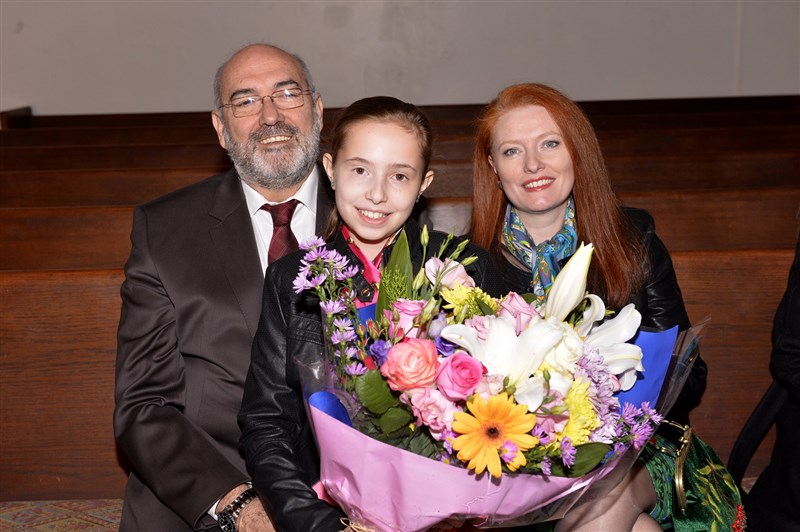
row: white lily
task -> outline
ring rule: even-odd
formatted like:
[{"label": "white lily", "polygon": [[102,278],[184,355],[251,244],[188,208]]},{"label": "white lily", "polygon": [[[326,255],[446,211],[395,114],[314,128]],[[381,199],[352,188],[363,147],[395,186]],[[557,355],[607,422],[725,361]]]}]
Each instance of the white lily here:
[{"label": "white lily", "polygon": [[564,320],[567,316],[585,297],[588,270],[593,252],[592,244],[585,245],[581,244],[577,250],[556,277],[549,291],[545,305],[545,318],[552,317],[560,321]]},{"label": "white lily", "polygon": [[641,315],[635,308],[633,304],[628,304],[614,318],[606,321],[597,327],[593,326],[584,339],[586,344],[598,349],[609,368],[610,372],[618,376],[622,390],[628,390],[636,381],[636,372],[645,370],[641,363],[642,355],[641,349],[636,345],[625,343],[635,335],[641,323]]},{"label": "white lily", "polygon": [[451,325],[444,328],[441,333],[442,337],[464,348],[485,366],[490,374],[499,374],[508,377],[510,385],[517,387],[529,379],[539,367],[547,354],[562,338],[563,334],[545,321],[534,321],[518,337],[515,332],[514,324],[506,318],[492,316],[485,319],[486,339],[481,342],[475,329],[463,324]]}]

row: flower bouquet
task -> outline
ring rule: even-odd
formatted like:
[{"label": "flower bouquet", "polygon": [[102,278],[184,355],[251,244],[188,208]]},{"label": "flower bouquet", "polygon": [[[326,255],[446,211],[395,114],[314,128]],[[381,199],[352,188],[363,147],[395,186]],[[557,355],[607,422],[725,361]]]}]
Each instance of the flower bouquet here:
[{"label": "flower bouquet", "polygon": [[[453,245],[452,234],[414,273],[404,232],[400,234],[383,272],[376,304],[357,309],[351,279],[358,270],[317,238],[301,245],[308,252],[294,285],[296,291],[314,290],[319,297],[328,346],[327,359],[306,399],[321,457],[321,478],[327,492],[354,522],[381,530],[424,530],[445,522],[471,521],[474,526],[520,525],[562,517],[594,483],[593,497],[606,492],[623,476],[662,418],[655,407],[668,368],[643,380],[642,348],[627,341],[636,336],[642,317],[631,304],[609,319],[602,299],[586,292],[586,277],[594,248],[582,244],[554,281],[543,302],[513,292],[495,299],[477,287],[465,270],[476,258],[462,257],[467,241]],[[670,360],[675,338],[675,332],[649,336],[653,360]],[[427,249],[428,233],[423,229],[421,243]],[[671,384],[682,385],[685,373]]]}]

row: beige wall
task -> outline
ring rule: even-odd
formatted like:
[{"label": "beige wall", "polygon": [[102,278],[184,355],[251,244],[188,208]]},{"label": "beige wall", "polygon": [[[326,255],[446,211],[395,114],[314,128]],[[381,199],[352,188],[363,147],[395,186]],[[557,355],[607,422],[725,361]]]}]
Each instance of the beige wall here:
[{"label": "beige wall", "polygon": [[364,95],[389,94],[420,104],[487,102],[500,88],[513,82],[533,80],[554,84],[578,100],[789,94],[800,94],[800,1],[446,1],[378,0],[258,1],[20,1],[0,0],[0,110],[31,104],[36,114],[190,111],[207,109],[211,104],[211,80],[217,65],[242,44],[265,39],[306,57],[327,106],[343,106]]}]

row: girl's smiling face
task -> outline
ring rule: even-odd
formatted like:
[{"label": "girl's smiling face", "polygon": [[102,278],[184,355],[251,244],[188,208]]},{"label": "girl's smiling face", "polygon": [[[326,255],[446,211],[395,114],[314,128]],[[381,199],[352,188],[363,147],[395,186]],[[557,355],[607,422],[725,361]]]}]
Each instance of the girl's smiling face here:
[{"label": "girl's smiling face", "polygon": [[381,251],[385,244],[404,224],[409,217],[418,197],[429,185],[433,178],[433,171],[426,171],[419,138],[414,132],[395,121],[381,121],[366,119],[353,124],[347,129],[344,141],[334,159],[331,154],[324,154],[323,163],[335,191],[335,201],[338,212],[358,247],[372,260]]}]

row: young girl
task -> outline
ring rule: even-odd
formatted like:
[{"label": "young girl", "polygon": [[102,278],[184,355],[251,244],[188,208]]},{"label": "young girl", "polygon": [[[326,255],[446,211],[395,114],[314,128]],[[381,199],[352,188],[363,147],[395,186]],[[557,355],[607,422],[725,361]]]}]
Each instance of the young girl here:
[{"label": "young girl", "polygon": [[[255,337],[239,420],[242,433],[240,444],[254,485],[277,530],[340,531],[342,512],[320,499],[313,488],[319,479],[319,458],[304,407],[296,360],[306,364],[319,360],[324,349],[319,304],[309,293],[296,294],[292,287],[305,252],[296,252],[271,265],[266,273],[261,320]],[[349,258],[361,271],[353,280],[358,300],[362,306],[374,302],[382,265],[388,258],[394,239],[401,229],[405,227],[415,270],[421,266],[420,228],[409,218],[418,197],[431,183],[434,173],[429,170],[432,136],[429,120],[414,106],[390,97],[374,97],[356,101],[344,111],[332,133],[331,153],[325,155],[323,161],[334,191],[336,208],[331,221],[328,246]],[[480,259],[467,268],[478,286],[495,296],[500,294],[500,280],[490,256],[480,248],[469,245],[463,256],[475,255]],[[447,235],[431,231],[429,250],[436,250]]]}]

